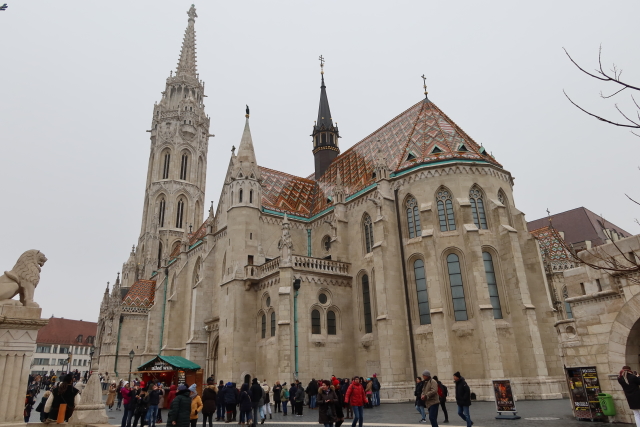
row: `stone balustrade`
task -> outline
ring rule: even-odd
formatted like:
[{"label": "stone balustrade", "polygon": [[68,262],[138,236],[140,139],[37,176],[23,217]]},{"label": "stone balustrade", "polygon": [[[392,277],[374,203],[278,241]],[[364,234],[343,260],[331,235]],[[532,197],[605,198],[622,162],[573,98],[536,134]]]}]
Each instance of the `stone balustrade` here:
[{"label": "stone balustrade", "polygon": [[293,266],[294,270],[303,270],[330,274],[349,275],[349,268],[350,264],[348,263],[336,261],[302,256],[293,256]]}]

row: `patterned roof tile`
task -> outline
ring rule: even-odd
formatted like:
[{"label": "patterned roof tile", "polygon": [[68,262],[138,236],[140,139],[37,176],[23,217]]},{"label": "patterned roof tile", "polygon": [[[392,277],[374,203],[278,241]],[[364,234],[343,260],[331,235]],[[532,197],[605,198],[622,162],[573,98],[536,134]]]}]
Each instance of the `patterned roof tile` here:
[{"label": "patterned roof tile", "polygon": [[137,280],[132,286],[127,293],[123,301],[122,305],[130,307],[137,307],[150,308],[154,303],[156,280]]}]

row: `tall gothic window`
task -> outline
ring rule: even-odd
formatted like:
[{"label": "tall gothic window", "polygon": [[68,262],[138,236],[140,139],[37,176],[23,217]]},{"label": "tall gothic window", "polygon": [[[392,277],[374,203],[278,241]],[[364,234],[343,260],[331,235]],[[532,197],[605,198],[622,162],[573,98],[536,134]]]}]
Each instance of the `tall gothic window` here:
[{"label": "tall gothic window", "polygon": [[429,302],[428,297],[426,275],[423,260],[417,259],[414,263],[414,271],[417,294],[419,317],[420,315],[420,324],[423,325],[431,323]]},{"label": "tall gothic window", "polygon": [[331,310],[327,312],[327,327],[328,335],[336,335],[337,330],[336,323],[336,315],[334,311]]},{"label": "tall gothic window", "polygon": [[366,213],[363,223],[363,228],[365,239],[365,247],[366,253],[372,252],[372,248],[374,243],[373,234],[373,225],[370,216]]},{"label": "tall gothic window", "polygon": [[261,324],[261,338],[263,338],[263,340],[266,336],[266,315],[264,314],[262,315]]},{"label": "tall gothic window", "polygon": [[252,204],[253,202],[253,190],[250,190],[249,197],[249,203]]},{"label": "tall gothic window", "polygon": [[272,312],[271,315],[270,324],[271,322],[271,329],[270,334],[272,337],[275,336],[276,330],[276,316],[275,312]]},{"label": "tall gothic window", "polygon": [[242,203],[243,201],[243,191],[241,188],[239,191],[239,203]]},{"label": "tall gothic window", "polygon": [[452,253],[447,256],[448,271],[454,310],[455,321],[464,321],[468,320],[463,284],[460,266],[459,257],[455,254]]},{"label": "tall gothic window", "polygon": [[409,237],[413,238],[421,235],[421,228],[419,211],[416,199],[412,197],[406,201],[406,210],[409,233]]},{"label": "tall gothic window", "polygon": [[320,319],[320,315],[319,311],[314,309],[311,314],[312,334],[320,334],[321,332]]},{"label": "tall gothic window", "polygon": [[159,244],[158,251],[157,268],[159,268],[161,267],[161,263],[163,250],[163,246],[161,242]]},{"label": "tall gothic window", "polygon": [[183,154],[181,160],[180,180],[187,180],[187,174],[188,160],[188,156],[187,154]]},{"label": "tall gothic window", "polygon": [[164,157],[164,162],[162,179],[168,179],[169,177],[170,163],[170,153],[166,153]]},{"label": "tall gothic window", "polygon": [[573,317],[572,311],[570,303],[566,302],[566,300],[568,297],[568,292],[566,286],[562,288],[562,290],[564,302],[566,315],[567,319],[572,319]]},{"label": "tall gothic window", "polygon": [[176,228],[182,228],[183,224],[184,204],[183,198],[178,201],[177,207],[176,222]]},{"label": "tall gothic window", "polygon": [[469,196],[469,200],[471,205],[471,209],[473,218],[475,224],[478,229],[487,229],[487,224],[482,195],[481,191],[477,187],[473,187],[470,191]]},{"label": "tall gothic window", "polygon": [[443,188],[437,192],[437,205],[440,228],[441,231],[452,231],[457,229],[455,224],[452,197],[449,191]]},{"label": "tall gothic window", "polygon": [[161,199],[159,207],[159,227],[164,227],[165,205],[166,207],[165,198]]},{"label": "tall gothic window", "polygon": [[501,319],[503,318],[499,296],[496,276],[493,263],[491,254],[487,252],[482,253],[486,277],[489,293],[491,303],[493,310],[494,319]]},{"label": "tall gothic window", "polygon": [[364,318],[365,328],[365,333],[372,333],[372,318],[370,296],[370,292],[368,276],[366,274],[362,276],[362,283],[363,305]]}]

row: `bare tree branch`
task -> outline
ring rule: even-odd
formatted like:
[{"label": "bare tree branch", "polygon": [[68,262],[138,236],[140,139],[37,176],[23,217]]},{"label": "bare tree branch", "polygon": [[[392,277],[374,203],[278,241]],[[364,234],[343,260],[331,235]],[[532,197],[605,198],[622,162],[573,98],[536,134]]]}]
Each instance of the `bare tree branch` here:
[{"label": "bare tree branch", "polygon": [[623,124],[611,121],[594,114],[584,109],[577,104],[568,96],[564,90],[563,91],[563,92],[567,98],[572,104],[585,113],[599,120],[616,126],[640,129],[640,125],[631,125]]}]

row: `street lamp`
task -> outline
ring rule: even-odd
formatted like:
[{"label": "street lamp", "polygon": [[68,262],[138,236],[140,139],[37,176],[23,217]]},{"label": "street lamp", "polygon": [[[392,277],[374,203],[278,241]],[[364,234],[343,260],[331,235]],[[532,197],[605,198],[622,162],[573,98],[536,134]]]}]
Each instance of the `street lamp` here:
[{"label": "street lamp", "polygon": [[132,349],[131,352],[129,354],[130,362],[129,379],[129,383],[131,383],[131,378],[132,364],[135,354],[135,353]]},{"label": "street lamp", "polygon": [[92,362],[95,351],[95,347],[93,344],[90,349],[90,359],[89,372],[89,376],[91,375],[92,371]]}]

